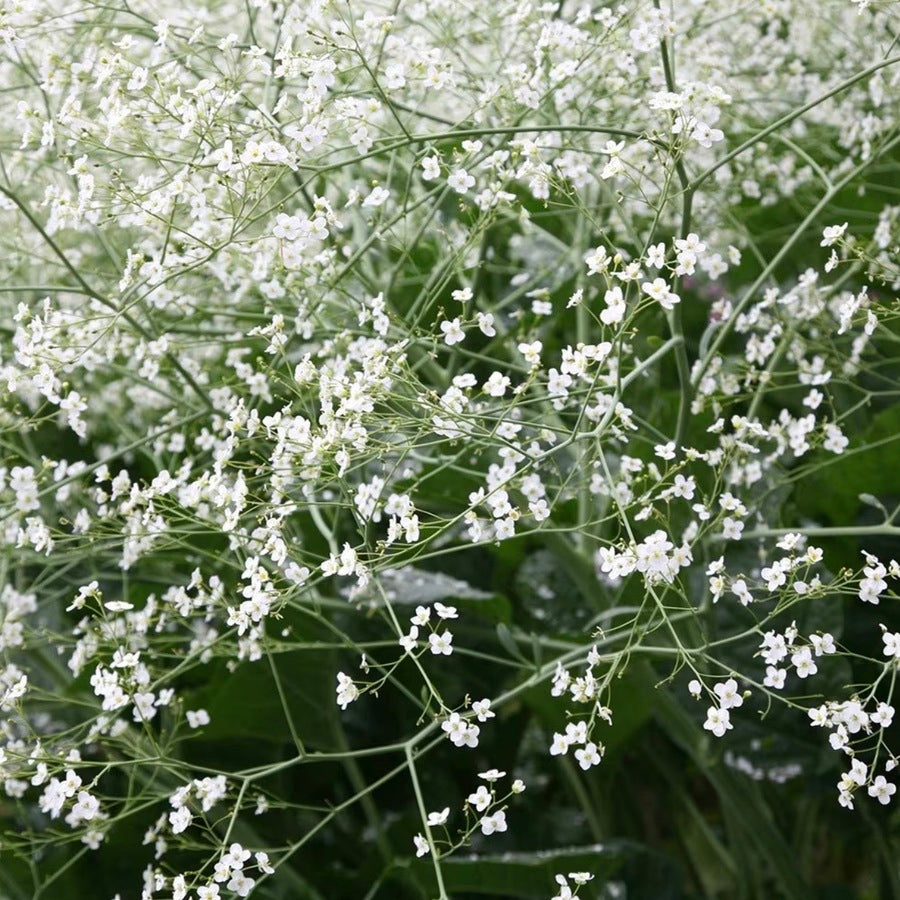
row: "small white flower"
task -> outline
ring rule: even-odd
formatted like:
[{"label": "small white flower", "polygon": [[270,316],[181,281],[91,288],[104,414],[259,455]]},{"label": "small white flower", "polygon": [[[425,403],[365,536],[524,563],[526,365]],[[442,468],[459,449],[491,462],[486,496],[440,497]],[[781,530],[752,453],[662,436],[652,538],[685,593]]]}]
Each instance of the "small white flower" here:
[{"label": "small white flower", "polygon": [[714,691],[719,698],[720,705],[723,710],[740,707],[743,703],[743,696],[739,693],[737,683],[734,678],[730,678],[725,682],[714,685]]},{"label": "small white flower", "polygon": [[646,262],[648,266],[657,269],[661,268],[665,265],[666,245],[662,242],[649,246],[646,253]]},{"label": "small white flower", "polygon": [[494,326],[494,316],[490,313],[479,313],[477,315],[477,325],[480,331],[487,337],[492,337],[496,335],[496,330]]},{"label": "small white flower", "polygon": [[884,655],[900,660],[900,633],[884,633],[882,637],[884,645]]},{"label": "small white flower", "polygon": [[523,342],[518,345],[518,350],[529,364],[533,366],[539,366],[541,361],[540,356],[543,346],[541,341],[535,341],[530,343]]},{"label": "small white flower", "polygon": [[429,648],[432,654],[437,655],[451,655],[452,651],[452,645],[453,635],[447,630],[440,634],[434,633],[429,636]]},{"label": "small white flower", "polygon": [[883,775],[878,775],[868,789],[868,793],[870,797],[877,798],[882,805],[887,805],[896,791],[896,786],[886,780]]},{"label": "small white flower", "polygon": [[665,280],[661,278],[657,278],[652,282],[644,282],[641,289],[652,299],[656,301],[666,310],[672,310],[676,304],[680,303],[680,297],[670,290],[669,286]]},{"label": "small white flower", "polygon": [[589,742],[583,747],[576,750],[574,754],[581,768],[586,771],[592,767],[599,764],[602,760],[602,756],[597,746],[594,742]]},{"label": "small white flower", "polygon": [[440,177],[440,171],[439,158],[436,156],[430,156],[423,159],[421,163],[423,171],[422,178],[426,181],[430,181],[435,180]]},{"label": "small white flower", "polygon": [[795,667],[797,676],[804,679],[817,673],[818,669],[809,647],[803,647],[791,655],[791,663]]},{"label": "small white flower", "polygon": [[390,197],[390,192],[382,186],[376,186],[362,202],[362,207],[376,208],[382,206]]},{"label": "small white flower", "polygon": [[482,818],[480,822],[482,833],[487,836],[496,833],[501,833],[507,830],[506,816],[504,810],[498,810],[492,814]]},{"label": "small white flower", "polygon": [[599,274],[605,272],[608,268],[611,260],[604,246],[598,246],[588,253],[584,258],[585,261],[591,274]]},{"label": "small white flower", "polygon": [[440,328],[443,333],[445,343],[449,346],[462,342],[465,338],[464,330],[462,329],[460,319],[457,317],[451,321],[445,320],[441,322]]},{"label": "small white flower", "polygon": [[186,717],[190,728],[197,728],[210,724],[210,718],[208,712],[204,709],[200,709],[195,711],[186,711]]},{"label": "small white flower", "polygon": [[447,822],[449,815],[449,807],[446,807],[439,812],[432,812],[427,815],[427,823],[429,827],[434,826],[439,826],[444,824]]},{"label": "small white flower", "polygon": [[717,737],[722,737],[725,732],[733,727],[730,721],[730,716],[727,709],[721,709],[714,707],[709,707],[707,711],[707,718],[703,725],[704,729],[710,731]]},{"label": "small white flower", "polygon": [[458,193],[463,194],[467,192],[475,183],[475,178],[467,173],[466,169],[460,169],[455,171],[448,177],[447,182],[450,187]]},{"label": "small white flower", "polygon": [[187,807],[182,807],[169,813],[168,818],[173,834],[180,834],[188,828],[192,820],[192,816]]},{"label": "small white flower", "polygon": [[829,247],[835,244],[842,238],[848,227],[848,223],[846,222],[841,225],[828,226],[823,229],[823,237],[820,243],[821,247]]},{"label": "small white flower", "polygon": [[895,712],[894,706],[880,702],[876,710],[870,717],[871,721],[885,729],[889,727],[892,723]]},{"label": "small white flower", "polygon": [[419,631],[417,626],[413,625],[407,635],[401,636],[398,642],[407,654],[412,653],[416,647]]},{"label": "small white flower", "polygon": [[476,791],[467,796],[467,802],[479,812],[482,812],[489,807],[492,801],[492,796],[489,790],[483,785],[479,785]]},{"label": "small white flower", "polygon": [[605,325],[612,326],[621,323],[624,318],[626,310],[626,306],[621,288],[616,286],[606,292],[604,297],[606,308],[600,312],[600,319]]}]

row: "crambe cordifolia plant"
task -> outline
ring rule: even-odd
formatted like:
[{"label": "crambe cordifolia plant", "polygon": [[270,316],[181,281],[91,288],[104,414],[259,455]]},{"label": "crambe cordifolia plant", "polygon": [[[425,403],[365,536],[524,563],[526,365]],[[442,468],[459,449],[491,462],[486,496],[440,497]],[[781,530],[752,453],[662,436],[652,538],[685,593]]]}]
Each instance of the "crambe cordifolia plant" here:
[{"label": "crambe cordifolia plant", "polygon": [[584,2],[167,0],[1,0],[2,39],[0,453],[0,896],[12,898],[322,898],[898,896],[896,684],[900,652],[900,470],[898,5],[884,0]]}]

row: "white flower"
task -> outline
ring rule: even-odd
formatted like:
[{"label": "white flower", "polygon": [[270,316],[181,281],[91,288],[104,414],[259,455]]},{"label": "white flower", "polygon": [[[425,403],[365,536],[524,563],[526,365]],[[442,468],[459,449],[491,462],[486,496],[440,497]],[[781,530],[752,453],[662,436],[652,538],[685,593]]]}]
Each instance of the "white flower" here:
[{"label": "white flower", "polygon": [[168,819],[174,834],[179,834],[186,830],[192,822],[192,816],[187,807],[182,807],[168,814]]},{"label": "white flower", "polygon": [[469,723],[454,711],[441,725],[442,730],[446,733],[453,744],[458,747],[477,747],[480,730],[478,726]]},{"label": "white flower", "polygon": [[473,187],[475,183],[475,178],[467,173],[466,169],[460,169],[455,171],[448,177],[447,182],[450,187],[458,193],[463,194],[467,192],[469,188]]},{"label": "white flower", "polygon": [[734,678],[729,678],[725,683],[717,683],[714,687],[714,692],[718,695],[721,708],[728,709],[740,707],[743,703],[743,698],[738,689],[737,683]]},{"label": "white flower", "polygon": [[374,208],[382,206],[390,197],[390,192],[385,188],[377,185],[363,201],[362,206],[367,207]]},{"label": "white flower", "polygon": [[662,242],[649,246],[646,253],[646,262],[648,266],[658,269],[663,267],[665,262],[666,244]]},{"label": "white flower", "polygon": [[490,376],[487,381],[483,384],[482,390],[491,397],[503,397],[511,383],[509,377],[495,370]]},{"label": "white flower", "polygon": [[492,702],[488,699],[482,699],[484,700],[474,701],[472,705],[472,709],[475,714],[478,721],[480,722],[484,722],[491,718],[495,717],[495,713],[490,708]]},{"label": "white flower", "polygon": [[359,691],[352,679],[343,672],[338,672],[337,677],[338,684],[336,689],[337,703],[341,709],[346,709],[347,705],[357,699],[359,695]]},{"label": "white flower", "polygon": [[816,674],[818,670],[809,647],[803,647],[791,655],[791,662],[794,666],[799,677],[804,679],[811,675]]},{"label": "white flower", "polygon": [[891,726],[895,712],[894,708],[888,704],[880,702],[876,710],[870,717],[871,721],[885,729]]},{"label": "white flower", "polygon": [[410,629],[409,633],[400,637],[399,642],[400,645],[407,654],[412,653],[416,646],[419,632],[418,626],[413,625]]},{"label": "white flower", "polygon": [[268,854],[262,851],[259,851],[254,854],[255,861],[260,870],[266,874],[274,874],[275,869],[271,866]]},{"label": "white flower", "polygon": [[851,769],[849,773],[845,773],[843,777],[857,786],[861,786],[865,784],[867,776],[867,765],[858,759],[853,759],[851,763]]},{"label": "white flower", "polygon": [[241,871],[235,871],[226,886],[228,890],[234,891],[240,897],[244,897],[248,896],[255,885],[255,880],[247,876]]},{"label": "white flower", "polygon": [[467,802],[479,812],[482,812],[489,807],[493,799],[490,791],[483,785],[479,785],[476,791],[467,796]]},{"label": "white flower", "polygon": [[430,852],[430,848],[428,842],[422,834],[416,834],[413,839],[417,857],[421,857],[428,854]]},{"label": "white flower", "polygon": [[423,171],[422,178],[426,181],[430,181],[435,180],[440,177],[440,171],[439,158],[436,156],[430,156],[423,159],[421,163]]},{"label": "white flower", "polygon": [[444,335],[444,340],[447,345],[451,346],[464,340],[465,334],[461,326],[460,320],[458,317],[450,321],[445,320],[441,322],[440,328]]},{"label": "white flower", "polygon": [[694,124],[691,135],[703,148],[710,148],[713,143],[719,142],[724,139],[724,134],[722,130],[716,128],[712,128],[704,122],[699,121]]},{"label": "white flower", "polygon": [[173,890],[172,900],[185,900],[188,893],[185,876],[179,875],[172,879],[172,892]]},{"label": "white flower", "polygon": [[717,737],[722,737],[725,732],[733,727],[730,721],[730,716],[727,709],[721,709],[714,707],[709,707],[707,711],[707,718],[703,725],[704,729],[710,731]]},{"label": "white flower", "polygon": [[190,728],[197,728],[210,724],[210,718],[208,712],[204,709],[200,709],[195,711],[186,711],[186,717]]},{"label": "white flower", "polygon": [[833,654],[837,651],[833,636],[829,633],[824,633],[821,635],[810,635],[810,640],[814,648],[816,656]]},{"label": "white flower", "polygon": [[868,788],[868,793],[870,797],[877,798],[882,805],[887,805],[896,791],[896,786],[886,780],[883,775],[879,775]]},{"label": "white flower", "polygon": [[492,337],[496,335],[496,330],[494,326],[494,316],[490,313],[487,314],[479,312],[477,315],[477,325],[480,331],[487,337]]},{"label": "white flower", "polygon": [[602,756],[597,746],[594,742],[589,742],[583,747],[576,750],[574,755],[580,766],[585,771],[598,764],[602,761]]},{"label": "white flower", "polygon": [[598,246],[587,254],[584,259],[591,274],[600,274],[607,270],[611,260],[604,246]]},{"label": "white flower", "polygon": [[884,633],[882,637],[884,645],[884,655],[900,660],[900,633]]},{"label": "white flower", "polygon": [[669,286],[665,280],[661,278],[657,278],[652,282],[643,282],[642,289],[650,298],[659,302],[662,307],[667,310],[672,310],[676,304],[680,302],[679,296],[670,290]]},{"label": "white flower", "polygon": [[506,816],[504,810],[498,810],[492,814],[481,818],[480,825],[483,834],[487,836],[496,833],[501,833],[507,830]]},{"label": "white flower", "polygon": [[654,452],[656,456],[663,460],[671,460],[675,458],[676,452],[676,447],[674,442],[670,441],[665,444],[654,446]]},{"label": "white flower", "polygon": [[449,815],[449,807],[446,807],[439,812],[432,812],[427,815],[427,823],[429,827],[434,826],[439,826],[444,824],[447,822]]},{"label": "white flower", "polygon": [[541,341],[536,341],[529,343],[518,343],[518,350],[529,364],[533,366],[539,366],[541,361],[540,356],[543,346]]},{"label": "white flower", "polygon": [[452,651],[452,644],[453,636],[450,632],[446,630],[439,635],[433,632],[429,637],[429,648],[432,654],[437,655],[451,655]]},{"label": "white flower", "polygon": [[826,247],[834,245],[842,238],[848,227],[848,223],[846,222],[841,225],[828,226],[823,229],[823,237],[819,246]]},{"label": "white flower", "polygon": [[609,326],[618,325],[624,318],[626,310],[626,306],[621,288],[616,286],[606,292],[604,298],[606,304],[606,308],[600,312],[600,318],[603,323]]}]

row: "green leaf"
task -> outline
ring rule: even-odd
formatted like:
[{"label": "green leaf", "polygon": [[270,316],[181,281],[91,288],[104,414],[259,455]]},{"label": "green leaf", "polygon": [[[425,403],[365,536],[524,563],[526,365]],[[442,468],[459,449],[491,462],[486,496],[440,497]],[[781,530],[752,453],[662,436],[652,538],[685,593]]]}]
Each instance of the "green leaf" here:
[{"label": "green leaf", "polygon": [[[654,870],[662,877],[653,880],[653,891],[659,891],[661,883],[677,891],[678,877],[670,860],[636,843],[621,840],[588,846],[536,852],[506,853],[501,856],[455,856],[441,862],[442,875],[447,893],[451,896],[467,893],[508,898],[549,898],[560,891],[554,876],[575,871],[585,871],[594,875],[594,880],[580,895],[586,899],[597,895],[604,884],[614,878],[637,885],[641,880],[650,888],[643,870]],[[431,860],[415,861],[412,868],[436,892],[436,885]],[[629,890],[627,897],[659,900],[680,895],[663,889],[661,893],[650,893],[645,890]]]},{"label": "green leaf", "polygon": [[871,506],[873,498],[879,504],[878,495],[896,495],[897,489],[896,468],[900,435],[900,406],[893,406],[873,417],[869,425],[853,440],[850,448],[838,457],[823,451],[816,454],[815,460],[826,464],[799,482],[794,498],[800,512],[814,518],[826,520],[835,524],[846,524],[853,521],[863,504]]},{"label": "green leaf", "polygon": [[[708,736],[667,691],[659,690],[655,707],[657,719],[675,743],[688,753],[717,792],[722,811],[733,837],[731,851],[744,853],[752,846],[756,851],[755,858],[766,862],[780,890],[780,896],[800,900],[806,900],[812,896],[800,874],[789,844],[760,793],[759,786],[744,775],[725,766],[711,757],[708,748]],[[645,676],[651,683],[655,676],[649,664],[642,664]]]},{"label": "green leaf", "polygon": [[511,618],[511,606],[507,598],[499,594],[478,588],[463,580],[441,572],[436,572],[410,566],[399,569],[387,569],[378,574],[379,584],[356,598],[378,605],[386,598],[391,604],[404,605],[429,605],[439,601],[456,601],[467,610],[474,611],[493,621],[509,622]]},{"label": "green leaf", "polygon": [[[192,702],[207,709],[211,720],[202,733],[203,740],[219,740],[238,737],[281,743],[293,741],[287,715],[289,714],[299,737],[307,749],[340,750],[336,737],[337,709],[334,699],[334,680],[338,665],[334,650],[306,648],[295,652],[272,655],[278,675],[278,683],[266,659],[244,664],[231,674],[222,666],[218,674],[209,678],[209,686],[195,695]],[[279,681],[284,698],[279,691]]]},{"label": "green leaf", "polygon": [[502,647],[514,658],[530,664],[519,648],[509,628],[504,623],[499,623],[496,627],[496,632],[498,640]]}]

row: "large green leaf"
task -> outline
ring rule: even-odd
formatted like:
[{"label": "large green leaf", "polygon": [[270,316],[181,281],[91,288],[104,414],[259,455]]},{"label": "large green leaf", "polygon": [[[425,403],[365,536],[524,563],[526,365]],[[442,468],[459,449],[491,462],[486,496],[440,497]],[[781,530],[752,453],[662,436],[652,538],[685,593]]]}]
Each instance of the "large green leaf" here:
[{"label": "large green leaf", "polygon": [[[633,842],[620,840],[595,845],[536,852],[506,853],[501,856],[456,856],[440,863],[446,891],[454,897],[464,894],[512,898],[549,898],[560,890],[554,875],[578,871],[591,872],[595,877],[588,888],[580,892],[585,899],[600,896],[603,886],[612,880],[628,885],[628,898],[661,900],[680,896],[679,881],[673,865],[667,858]],[[431,860],[417,860],[413,868],[432,890],[437,890]]]},{"label": "large green leaf", "polygon": [[[718,795],[722,812],[731,837],[731,852],[765,863],[779,889],[779,896],[800,900],[812,897],[812,893],[803,879],[786,838],[760,793],[758,784],[745,775],[722,764],[710,751],[708,736],[667,691],[660,690],[655,707],[656,717],[671,739],[687,753],[712,785]],[[655,677],[649,664],[642,664],[644,675],[649,681]],[[750,854],[750,848],[755,850],[756,854]]]},{"label": "large green leaf", "polygon": [[870,424],[860,434],[853,436],[850,448],[838,457],[822,452],[814,458],[825,465],[800,481],[793,497],[799,512],[813,518],[836,524],[846,524],[853,521],[864,504],[859,495],[896,496],[898,490],[897,467],[900,460],[900,406],[895,405],[873,417]]},{"label": "large green leaf", "polygon": [[355,598],[378,605],[386,598],[391,604],[406,605],[429,605],[437,602],[452,601],[493,621],[509,622],[511,617],[511,607],[507,598],[494,592],[481,589],[460,578],[443,573],[410,566],[384,570],[378,574],[378,586],[372,586],[362,595]]},{"label": "large green leaf", "polygon": [[288,715],[306,749],[341,750],[337,735],[337,708],[334,698],[335,674],[338,668],[334,650],[308,648],[289,653],[273,655],[271,665],[266,659],[244,664],[231,674],[224,665],[193,698],[194,703],[207,709],[211,720],[203,731],[203,740],[220,740],[230,738],[251,738],[255,741],[283,743],[293,741]]}]

